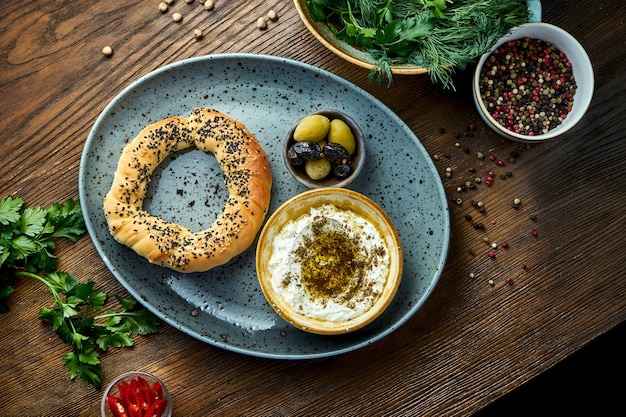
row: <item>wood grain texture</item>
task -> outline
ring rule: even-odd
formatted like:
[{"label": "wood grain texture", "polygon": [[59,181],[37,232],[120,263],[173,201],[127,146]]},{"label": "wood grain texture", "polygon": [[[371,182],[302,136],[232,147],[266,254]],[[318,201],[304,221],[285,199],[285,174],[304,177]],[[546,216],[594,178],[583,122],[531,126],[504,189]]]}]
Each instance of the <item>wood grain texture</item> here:
[{"label": "wood grain texture", "polygon": [[[78,170],[83,145],[91,127],[108,102],[136,79],[166,64],[186,58],[216,53],[239,52],[275,55],[298,60],[335,73],[376,96],[410,126],[436,161],[451,205],[452,243],[445,270],[433,294],[410,321],[383,340],[352,353],[326,359],[285,361],[249,357],[207,345],[165,324],[156,335],[136,338],[132,349],[112,349],[101,356],[105,382],[130,368],[157,373],[173,392],[174,416],[249,416],[396,415],[447,416],[470,415],[562,360],[626,319],[625,180],[626,165],[624,88],[626,81],[622,0],[602,0],[592,5],[581,0],[543,0],[543,20],[570,31],[588,51],[594,67],[596,88],[590,110],[577,128],[554,142],[530,146],[505,141],[485,127],[473,106],[470,89],[471,69],[456,75],[458,91],[443,91],[424,76],[397,76],[389,89],[368,82],[368,71],[347,63],[331,54],[305,30],[291,1],[217,1],[213,11],[178,0],[165,15],[157,11],[158,0],[37,2],[20,0],[5,3],[0,19],[0,198],[10,195],[43,207],[78,195]],[[52,299],[39,283],[20,279],[10,300],[11,311],[0,318],[0,416],[98,416],[101,391],[69,379],[61,359],[68,348],[37,315]],[[84,280],[92,277],[107,294],[126,294],[103,264],[87,236],[75,244],[58,242],[59,267]],[[484,178],[491,169],[497,173],[494,184],[459,193],[456,188],[477,176]],[[280,17],[263,31],[256,30],[255,21],[273,8]],[[488,257],[489,243],[509,242],[508,249],[497,248],[495,260]],[[470,201],[482,201],[487,211],[480,214]],[[100,50],[108,44],[115,52],[107,59]],[[172,11],[183,13],[182,23],[172,22]],[[501,168],[487,157],[492,154],[506,162]],[[193,37],[194,28],[205,32],[201,41]],[[477,220],[485,224],[484,231],[471,226]],[[516,210],[511,204],[516,197],[523,202]],[[480,161],[477,151],[488,156]],[[467,133],[473,123],[476,133]]]}]

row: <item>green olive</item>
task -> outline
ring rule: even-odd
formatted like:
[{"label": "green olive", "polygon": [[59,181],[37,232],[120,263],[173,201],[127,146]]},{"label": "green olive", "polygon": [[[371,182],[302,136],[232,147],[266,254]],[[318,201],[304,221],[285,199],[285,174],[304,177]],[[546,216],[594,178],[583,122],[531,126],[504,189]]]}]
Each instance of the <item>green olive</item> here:
[{"label": "green olive", "polygon": [[305,163],[305,171],[308,176],[313,180],[319,180],[323,179],[329,175],[332,168],[332,164],[326,158],[322,158],[318,160],[307,160]]},{"label": "green olive", "polygon": [[330,124],[328,135],[328,141],[331,142],[338,143],[344,147],[348,152],[351,156],[355,152],[356,146],[356,141],[353,133],[347,123],[340,119],[334,119]]},{"label": "green olive", "polygon": [[320,114],[308,115],[300,121],[294,130],[293,137],[295,141],[302,142],[304,141],[317,142],[325,138],[328,133],[330,126],[330,120],[326,117]]}]

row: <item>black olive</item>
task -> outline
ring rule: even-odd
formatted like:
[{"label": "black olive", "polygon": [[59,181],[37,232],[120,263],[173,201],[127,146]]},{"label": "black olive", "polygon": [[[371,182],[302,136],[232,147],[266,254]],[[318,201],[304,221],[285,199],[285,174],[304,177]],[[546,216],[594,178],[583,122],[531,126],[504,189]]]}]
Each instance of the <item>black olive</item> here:
[{"label": "black olive", "polygon": [[350,155],[346,149],[342,145],[332,142],[328,142],[324,147],[324,156],[332,163],[336,165],[343,164],[350,161]]},{"label": "black olive", "polygon": [[339,164],[334,166],[333,171],[334,174],[337,178],[342,179],[348,177],[351,172],[351,168],[350,164],[346,163],[344,164]]},{"label": "black olive", "polygon": [[299,166],[303,164],[304,163],[304,159],[299,156],[298,155],[292,145],[288,150],[287,153],[287,159],[290,165]]},{"label": "black olive", "polygon": [[306,142],[297,142],[291,147],[294,151],[297,156],[303,159],[308,160],[318,160],[322,158],[322,151],[320,145],[314,142],[304,141]]}]

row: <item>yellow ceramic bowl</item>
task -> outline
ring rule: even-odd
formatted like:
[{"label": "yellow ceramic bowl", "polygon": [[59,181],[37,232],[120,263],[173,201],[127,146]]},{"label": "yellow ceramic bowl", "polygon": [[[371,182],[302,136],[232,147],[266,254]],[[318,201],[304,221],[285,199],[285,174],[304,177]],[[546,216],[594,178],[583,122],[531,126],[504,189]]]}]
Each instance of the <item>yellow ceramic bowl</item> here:
[{"label": "yellow ceramic bowl", "polygon": [[285,320],[301,330],[318,334],[333,335],[351,332],[368,325],[386,310],[395,295],[402,277],[403,261],[400,239],[397,230],[388,216],[376,203],[360,193],[345,188],[318,188],[299,194],[283,204],[270,216],[259,237],[256,256],[256,268],[262,290],[272,308]]}]

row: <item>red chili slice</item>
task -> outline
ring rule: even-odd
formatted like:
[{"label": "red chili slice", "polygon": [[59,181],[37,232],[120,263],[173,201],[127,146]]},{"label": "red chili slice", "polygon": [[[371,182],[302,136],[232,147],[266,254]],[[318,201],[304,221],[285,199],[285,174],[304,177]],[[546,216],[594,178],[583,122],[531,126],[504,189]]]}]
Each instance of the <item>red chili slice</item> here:
[{"label": "red chili slice", "polygon": [[138,375],[136,388],[139,398],[140,396],[140,401],[141,409],[145,412],[148,408],[154,401],[151,395],[151,388],[149,384],[145,379]]},{"label": "red chili slice", "polygon": [[167,400],[165,399],[159,399],[149,407],[144,416],[147,417],[161,417],[164,411],[167,404]]},{"label": "red chili slice", "polygon": [[156,381],[153,385],[150,390],[151,396],[154,400],[158,400],[163,399],[163,393],[162,386],[160,382]]},{"label": "red chili slice", "polygon": [[137,381],[140,387],[145,390],[148,391],[150,390],[150,386],[146,379],[141,376],[137,376]]},{"label": "red chili slice", "polygon": [[125,408],[117,397],[110,395],[107,396],[107,401],[112,413],[115,417],[130,417],[127,412]]},{"label": "red chili slice", "polygon": [[140,408],[141,401],[138,398],[135,384],[133,382],[129,383],[122,381],[118,386],[118,390],[120,395],[117,405],[119,410],[120,406],[124,411],[124,417],[142,417],[137,413]]},{"label": "red chili slice", "polygon": [[118,389],[120,398],[124,398],[127,396],[127,392],[128,392],[130,388],[129,384],[124,381],[123,381],[119,384],[118,385]]}]

